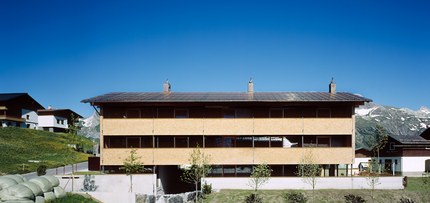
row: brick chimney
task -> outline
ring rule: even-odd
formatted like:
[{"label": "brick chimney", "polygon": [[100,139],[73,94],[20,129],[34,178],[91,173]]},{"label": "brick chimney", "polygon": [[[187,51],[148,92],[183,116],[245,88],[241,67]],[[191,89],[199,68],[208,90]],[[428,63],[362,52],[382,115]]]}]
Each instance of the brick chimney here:
[{"label": "brick chimney", "polygon": [[252,79],[251,77],[248,83],[248,93],[253,93],[254,91],[254,84]]},{"label": "brick chimney", "polygon": [[171,86],[167,78],[166,80],[163,84],[163,91],[164,93],[168,93],[171,92]]},{"label": "brick chimney", "polygon": [[332,79],[329,85],[329,93],[334,94],[336,93],[336,84],[333,77],[332,78]]}]

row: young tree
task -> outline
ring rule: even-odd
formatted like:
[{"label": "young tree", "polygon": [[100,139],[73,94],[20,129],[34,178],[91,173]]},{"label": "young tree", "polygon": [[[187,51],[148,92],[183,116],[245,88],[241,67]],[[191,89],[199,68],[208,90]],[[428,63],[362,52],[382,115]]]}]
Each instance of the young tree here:
[{"label": "young tree", "polygon": [[142,157],[137,156],[136,149],[132,149],[131,148],[129,157],[127,157],[123,163],[124,166],[119,169],[124,170],[126,171],[127,176],[130,176],[130,192],[134,191],[133,190],[133,182],[132,178],[133,174],[142,172],[144,171],[144,167],[142,162],[141,162],[138,160]]},{"label": "young tree", "polygon": [[272,170],[267,164],[263,163],[253,167],[252,174],[251,172],[249,183],[248,183],[254,190],[256,193],[258,190],[258,188],[268,182],[269,179],[271,175]]},{"label": "young tree", "polygon": [[319,164],[317,164],[317,160],[314,156],[312,151],[306,151],[301,160],[299,165],[298,166],[298,170],[297,175],[301,177],[302,177],[303,181],[308,184],[312,187],[312,199],[314,202],[314,193],[317,182],[317,177],[319,177],[321,172],[321,169]]},{"label": "young tree", "polygon": [[198,186],[201,181],[201,179],[205,177],[209,172],[211,168],[210,169],[209,161],[210,157],[206,155],[201,151],[199,146],[197,144],[197,147],[191,152],[189,159],[189,163],[192,165],[189,167],[184,169],[183,173],[181,176],[181,180],[185,182],[195,184],[195,202],[199,201],[198,200]]},{"label": "young tree", "polygon": [[71,120],[70,118],[70,121],[72,122],[68,123],[68,127],[67,132],[74,135],[77,135],[79,130],[80,130],[79,121],[79,117],[72,113],[70,115]]},{"label": "young tree", "polygon": [[379,173],[377,173],[379,166],[375,159],[372,159],[370,165],[369,173],[368,174],[367,178],[367,182],[370,187],[370,194],[372,201],[373,203],[374,201],[374,193],[376,186],[380,184],[379,179]]}]

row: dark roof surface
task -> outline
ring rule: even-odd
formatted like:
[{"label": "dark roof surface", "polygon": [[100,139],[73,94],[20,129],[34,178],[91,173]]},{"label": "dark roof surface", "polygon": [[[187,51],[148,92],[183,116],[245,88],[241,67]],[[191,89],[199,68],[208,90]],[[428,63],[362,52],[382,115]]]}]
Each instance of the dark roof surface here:
[{"label": "dark roof surface", "polygon": [[160,92],[114,92],[82,100],[81,102],[86,103],[116,103],[149,102],[370,102],[370,99],[350,93],[340,92],[332,94],[327,92],[256,92],[252,93],[240,92],[172,92],[168,93]]},{"label": "dark roof surface", "polygon": [[64,115],[68,117],[73,113],[76,116],[80,118],[84,118],[82,116],[70,109],[39,109],[41,110],[37,110],[37,111],[39,115],[56,115],[56,113],[62,114],[66,114]]},{"label": "dark roof surface", "polygon": [[26,95],[28,94],[26,93],[0,93],[0,101],[7,101],[21,96]]},{"label": "dark roof surface", "polygon": [[403,136],[397,135],[389,135],[389,136],[403,144],[426,144],[426,145],[430,144],[430,140],[427,140],[417,135],[401,135]]}]

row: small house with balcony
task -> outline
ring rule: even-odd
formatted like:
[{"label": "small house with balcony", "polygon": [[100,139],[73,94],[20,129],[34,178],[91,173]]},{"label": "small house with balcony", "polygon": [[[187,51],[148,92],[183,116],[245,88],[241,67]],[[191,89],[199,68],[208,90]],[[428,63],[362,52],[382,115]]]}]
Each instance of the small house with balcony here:
[{"label": "small house with balcony", "polygon": [[40,104],[27,93],[0,93],[0,127],[8,127],[10,126],[17,127],[34,129],[38,129],[38,120],[37,109],[44,109],[44,107]]}]

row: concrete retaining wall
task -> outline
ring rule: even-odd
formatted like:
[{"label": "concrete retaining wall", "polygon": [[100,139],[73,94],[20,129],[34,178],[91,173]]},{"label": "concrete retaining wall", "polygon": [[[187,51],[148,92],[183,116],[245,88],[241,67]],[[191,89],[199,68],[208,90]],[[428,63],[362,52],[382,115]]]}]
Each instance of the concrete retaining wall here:
[{"label": "concrete retaining wall", "polygon": [[[135,202],[135,194],[144,194],[153,195],[156,180],[156,176],[151,174],[145,174],[143,175],[133,175],[133,192],[129,192],[130,186],[130,177],[126,175],[95,175],[93,179],[91,179],[95,181],[95,185],[99,187],[93,192],[85,192],[93,197],[105,203],[130,202]],[[72,183],[71,176],[57,176],[60,181],[60,186],[64,188],[68,192],[72,191]],[[80,176],[75,176],[75,180],[73,186],[73,192],[81,192],[81,189],[83,189],[84,175],[78,175]]]},{"label": "concrete retaining wall", "polygon": [[[364,177],[320,177],[322,178],[317,178],[316,189],[370,189],[369,180]],[[286,189],[294,189],[311,190],[312,188],[310,184],[305,183],[302,178],[290,177],[274,177],[269,179],[269,182],[263,185],[261,189],[279,190]],[[205,178],[205,180],[208,184],[212,184],[213,190],[217,191],[221,189],[252,189],[249,185],[249,178]],[[379,189],[404,189],[403,184],[403,177],[379,177],[379,184],[374,188]]]}]

